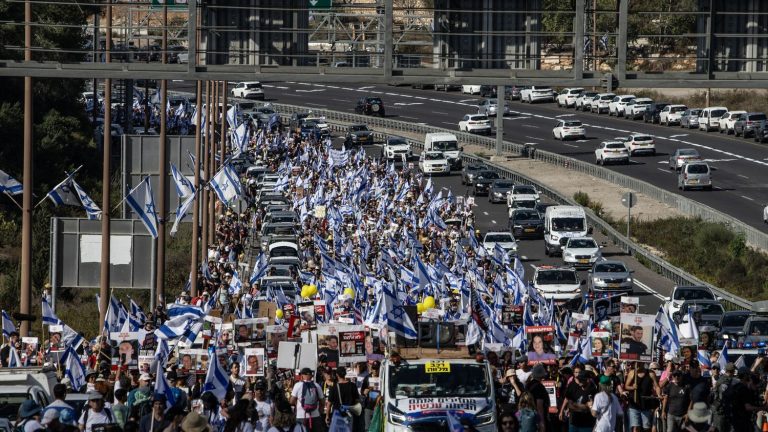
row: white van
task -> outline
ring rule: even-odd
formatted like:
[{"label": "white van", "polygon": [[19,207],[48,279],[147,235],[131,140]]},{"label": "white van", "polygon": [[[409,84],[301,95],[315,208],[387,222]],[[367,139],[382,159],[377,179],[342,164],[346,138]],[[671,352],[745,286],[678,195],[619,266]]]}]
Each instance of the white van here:
[{"label": "white van", "polygon": [[429,133],[425,134],[424,152],[437,151],[444,153],[449,163],[451,170],[460,170],[462,167],[462,162],[461,153],[464,147],[460,147],[456,135],[449,133],[440,133]]},{"label": "white van", "polygon": [[583,207],[577,206],[551,206],[546,208],[544,219],[544,231],[545,255],[550,256],[561,254],[563,245],[567,242],[568,238],[575,237],[584,237],[588,235],[590,230],[587,223],[586,214]]},{"label": "white van", "polygon": [[728,108],[724,107],[709,107],[702,110],[699,115],[699,130],[707,131],[716,130],[719,128],[719,121],[722,116],[727,112],[728,112]]}]

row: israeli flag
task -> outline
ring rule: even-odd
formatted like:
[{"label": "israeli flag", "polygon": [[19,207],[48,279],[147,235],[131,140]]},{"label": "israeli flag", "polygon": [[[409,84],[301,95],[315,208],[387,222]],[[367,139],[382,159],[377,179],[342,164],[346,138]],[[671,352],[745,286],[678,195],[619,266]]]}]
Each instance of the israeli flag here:
[{"label": "israeli flag", "polygon": [[174,406],[176,401],[173,393],[165,375],[165,372],[162,365],[158,362],[156,373],[156,379],[154,387],[154,394],[160,394],[164,395],[166,399],[166,403],[165,412]]},{"label": "israeli flag", "polygon": [[172,175],[176,188],[177,195],[181,198],[184,198],[195,194],[195,188],[191,181],[179,171],[175,165],[172,162],[170,165]]},{"label": "israeli flag", "polygon": [[173,225],[171,229],[170,234],[173,238],[178,230],[179,223],[184,219],[195,201],[196,197],[194,193],[186,197],[179,207],[176,212],[176,217]]},{"label": "israeli flag", "polygon": [[146,315],[141,307],[132,299],[130,301],[130,306],[131,310],[130,313],[137,321],[143,325],[147,319]]},{"label": "israeli flag", "polygon": [[154,356],[154,361],[158,362],[158,365],[164,368],[170,355],[170,349],[168,344],[166,340],[162,339],[158,341]]},{"label": "israeli flag", "polygon": [[62,322],[62,326],[63,326],[61,342],[66,346],[71,348],[76,349],[83,343],[84,339],[80,334],[70,327]]},{"label": "israeli flag", "polygon": [[234,104],[227,112],[226,114],[226,118],[229,125],[229,127],[232,131],[238,127],[238,118],[239,114],[237,111],[237,104]]},{"label": "israeli flag", "polygon": [[137,215],[153,238],[158,238],[158,233],[157,229],[158,223],[158,219],[156,213],[152,189],[149,180],[148,176],[142,181],[126,196],[126,202]]},{"label": "israeli flag", "polygon": [[215,348],[211,348],[209,352],[210,363],[203,389],[203,392],[210,392],[219,400],[225,399],[229,381],[225,369],[220,365],[218,356],[216,352]]},{"label": "israeli flag", "polygon": [[102,212],[96,204],[87,194],[80,186],[76,181],[72,180],[71,184],[74,188],[77,195],[83,207],[87,214],[89,220],[100,220],[101,218]]},{"label": "israeli flag", "polygon": [[702,369],[708,370],[711,369],[712,364],[710,359],[709,352],[710,351],[704,350],[698,350],[697,358],[699,363],[700,364]]},{"label": "israeli flag", "polygon": [[465,430],[463,425],[459,419],[454,412],[450,411],[446,411],[447,424],[449,432],[464,432]]},{"label": "israeli flag", "polygon": [[68,175],[65,180],[60,183],[49,192],[48,191],[47,197],[53,202],[55,206],[63,205],[80,206],[80,201],[78,196],[72,185],[72,177]]},{"label": "israeli flag", "polygon": [[699,336],[699,332],[698,327],[693,317],[692,313],[689,308],[687,315],[687,321],[682,323],[679,327],[679,334],[684,338],[694,339],[698,340]]},{"label": "israeli flag", "polygon": [[69,346],[62,357],[62,363],[65,369],[66,375],[69,379],[74,390],[79,391],[86,383],[86,370],[79,357],[73,347]]},{"label": "israeli flag", "polygon": [[22,193],[22,184],[0,169],[0,192],[5,193],[10,195],[14,195]]},{"label": "israeli flag", "polygon": [[3,336],[10,339],[10,334],[17,331],[15,325],[5,310],[2,310],[2,328]]},{"label": "israeli flag", "polygon": [[406,313],[401,302],[394,293],[385,288],[380,295],[382,296],[383,303],[382,307],[388,328],[395,333],[408,339],[416,339],[418,334],[410,318]]},{"label": "israeli flag", "polygon": [[233,199],[242,195],[241,185],[238,177],[231,165],[226,165],[213,177],[209,184],[214,190],[221,201],[227,206]]},{"label": "israeli flag", "polygon": [[185,334],[194,323],[198,322],[202,322],[205,313],[201,308],[187,305],[171,305],[168,311],[168,320],[155,331],[155,336],[159,339],[163,340],[179,338]]},{"label": "israeli flag", "polygon": [[729,362],[727,350],[727,344],[723,346],[723,347],[718,358],[717,362],[720,366],[720,371],[725,371],[725,368],[728,362]]},{"label": "israeli flag", "polygon": [[234,272],[232,276],[228,290],[229,294],[234,296],[235,295],[239,295],[242,289],[243,285],[239,277],[237,272]]},{"label": "israeli flag", "polygon": [[659,306],[655,321],[655,332],[659,335],[661,348],[667,352],[678,352],[680,348],[680,344],[677,329],[677,327],[663,308]]},{"label": "israeli flag", "polygon": [[62,323],[60,319],[56,315],[53,311],[45,296],[42,296],[42,318],[43,324],[52,325],[57,325]]},{"label": "israeli flag", "polygon": [[268,260],[266,256],[263,251],[262,251],[257,258],[251,275],[249,281],[250,284],[254,284],[265,275],[268,267]]}]

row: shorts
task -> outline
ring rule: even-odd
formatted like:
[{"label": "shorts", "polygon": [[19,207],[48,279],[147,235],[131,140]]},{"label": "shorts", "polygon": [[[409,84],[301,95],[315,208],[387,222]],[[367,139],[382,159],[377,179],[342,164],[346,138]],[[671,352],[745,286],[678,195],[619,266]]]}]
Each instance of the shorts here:
[{"label": "shorts", "polygon": [[639,427],[643,429],[651,429],[652,421],[652,410],[642,410],[635,408],[629,407],[629,424],[630,428]]}]

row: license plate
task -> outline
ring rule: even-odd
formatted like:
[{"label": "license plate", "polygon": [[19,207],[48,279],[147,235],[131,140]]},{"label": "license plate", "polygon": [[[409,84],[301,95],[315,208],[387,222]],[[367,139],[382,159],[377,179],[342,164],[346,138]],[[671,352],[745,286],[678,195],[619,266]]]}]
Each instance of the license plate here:
[{"label": "license plate", "polygon": [[620,284],[616,283],[610,283],[606,285],[611,288],[616,288],[620,287]]},{"label": "license plate", "polygon": [[524,231],[527,232],[534,232],[537,230],[534,228],[525,228]]},{"label": "license plate", "polygon": [[579,259],[578,262],[582,264],[586,264],[589,263],[589,259]]},{"label": "license plate", "polygon": [[693,184],[698,184],[699,182],[699,180],[697,179],[691,179],[689,182]]}]

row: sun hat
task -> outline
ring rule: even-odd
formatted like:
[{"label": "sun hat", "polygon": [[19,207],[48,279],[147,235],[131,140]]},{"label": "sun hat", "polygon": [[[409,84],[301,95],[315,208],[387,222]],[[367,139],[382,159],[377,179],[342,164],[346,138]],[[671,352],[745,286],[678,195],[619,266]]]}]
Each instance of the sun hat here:
[{"label": "sun hat", "polygon": [[181,429],[186,432],[201,432],[210,431],[210,427],[207,421],[199,414],[193,411],[185,416],[181,424]]},{"label": "sun hat", "polygon": [[695,423],[710,423],[712,416],[712,411],[710,410],[705,402],[696,402],[688,412],[687,416],[689,420]]},{"label": "sun hat", "polygon": [[23,402],[20,407],[19,412],[19,417],[23,419],[31,417],[40,413],[42,408],[33,400],[29,399]]}]

